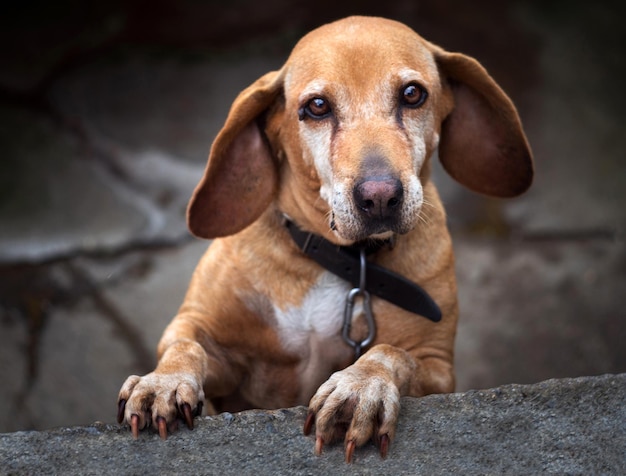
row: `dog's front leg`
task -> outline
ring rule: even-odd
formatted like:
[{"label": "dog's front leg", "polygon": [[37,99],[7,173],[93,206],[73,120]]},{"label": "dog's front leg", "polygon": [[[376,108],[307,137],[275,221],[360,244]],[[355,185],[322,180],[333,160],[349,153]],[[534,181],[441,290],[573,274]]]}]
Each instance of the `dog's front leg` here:
[{"label": "dog's front leg", "polygon": [[355,448],[362,445],[372,438],[379,447],[382,458],[386,456],[390,441],[393,440],[400,407],[400,397],[406,395],[419,396],[430,392],[418,383],[429,373],[422,363],[417,361],[407,352],[399,348],[384,343],[374,347],[365,354],[353,365],[332,375],[318,390],[311,400],[309,406],[309,412],[304,427],[305,434],[309,434],[314,424],[316,440],[315,450],[318,455],[324,445],[345,436],[345,457],[347,462],[351,461]]},{"label": "dog's front leg", "polygon": [[162,336],[158,347],[159,361],[154,371],[142,377],[134,375],[127,378],[119,392],[118,401],[118,423],[126,422],[130,425],[133,435],[136,439],[140,430],[151,426],[159,431],[161,438],[165,438],[177,428],[179,419],[184,420],[187,426],[192,430],[194,417],[201,414],[205,398],[205,388],[212,392],[208,397],[226,394],[236,386],[237,373],[219,346],[212,341],[197,323],[203,321],[202,316],[187,312],[179,314],[170,324]]}]

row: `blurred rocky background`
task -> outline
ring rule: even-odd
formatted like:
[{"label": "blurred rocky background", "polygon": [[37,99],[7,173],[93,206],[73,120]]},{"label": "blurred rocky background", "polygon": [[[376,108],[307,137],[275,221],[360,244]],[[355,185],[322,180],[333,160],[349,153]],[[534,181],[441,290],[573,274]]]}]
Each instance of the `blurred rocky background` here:
[{"label": "blurred rocky background", "polygon": [[446,49],[468,53],[483,63],[519,108],[536,160],[536,183],[525,196],[509,201],[488,200],[463,189],[437,168],[435,173],[448,213],[456,248],[461,311],[456,354],[459,391],[487,388],[507,383],[533,383],[549,378],[626,372],[626,243],[626,92],[626,32],[623,2],[492,0],[287,1],[141,0],[97,2],[27,0],[6,5],[0,18],[0,382],[0,432],[113,421],[118,388],[126,377],[153,369],[157,339],[180,305],[192,271],[208,243],[190,238],[184,223],[184,207],[204,166],[209,147],[236,93],[269,69],[279,68],[297,39],[315,26],[351,14],[379,15],[401,20]]}]

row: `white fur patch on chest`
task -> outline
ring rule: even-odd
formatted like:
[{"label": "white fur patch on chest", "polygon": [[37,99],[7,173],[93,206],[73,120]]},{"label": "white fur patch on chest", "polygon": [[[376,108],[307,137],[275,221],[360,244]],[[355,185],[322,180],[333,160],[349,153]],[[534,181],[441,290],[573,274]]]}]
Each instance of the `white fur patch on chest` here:
[{"label": "white fur patch on chest", "polygon": [[320,276],[316,283],[308,292],[299,306],[292,306],[282,309],[274,305],[274,312],[280,338],[286,350],[294,352],[304,350],[310,340],[312,334],[322,340],[340,335],[343,323],[343,318],[347,294],[351,288],[350,284],[326,270]]}]

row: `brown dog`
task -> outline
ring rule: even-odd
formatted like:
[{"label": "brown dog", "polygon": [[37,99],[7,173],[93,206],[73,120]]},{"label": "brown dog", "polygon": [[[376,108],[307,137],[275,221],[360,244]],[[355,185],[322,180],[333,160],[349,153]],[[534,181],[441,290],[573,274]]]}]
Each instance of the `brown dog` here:
[{"label": "brown dog", "polygon": [[395,430],[401,397],[454,391],[453,350],[458,311],[453,254],[444,211],[430,176],[429,159],[436,149],[445,168],[456,180],[477,192],[500,197],[516,196],[527,189],[534,175],[531,154],[514,105],[477,61],[464,55],[443,51],[400,23],[379,18],[353,17],[320,27],[300,40],[282,69],[264,75],[238,96],[211,150],[206,170],[188,206],[188,226],[196,236],[216,239],[198,265],[181,309],[164,333],[158,348],[159,364],[152,374],[128,377],[119,394],[118,420],[128,422],[136,438],[140,429],[153,426],[164,439],[182,417],[190,429],[206,398],[215,412],[309,404],[310,412],[304,425],[306,434],[315,426],[317,454],[328,443],[344,437],[347,462],[351,460],[355,448],[373,437],[384,457]]}]

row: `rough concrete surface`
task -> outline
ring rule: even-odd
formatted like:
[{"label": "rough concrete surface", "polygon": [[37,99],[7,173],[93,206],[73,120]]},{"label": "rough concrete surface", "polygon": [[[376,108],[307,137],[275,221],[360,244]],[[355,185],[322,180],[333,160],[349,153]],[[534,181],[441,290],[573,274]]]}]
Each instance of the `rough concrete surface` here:
[{"label": "rough concrete surface", "polygon": [[408,475],[429,474],[623,474],[626,470],[626,374],[587,378],[552,380],[533,385],[509,385],[493,389],[456,394],[403,399],[397,434],[386,460],[382,460],[371,443],[357,450],[352,464],[343,463],[343,443],[327,446],[320,457],[313,454],[314,439],[303,435],[301,430],[307,410],[302,407],[272,411],[252,411],[197,419],[195,428],[192,432],[184,428],[163,442],[155,433],[142,433],[137,441],[132,440],[128,429],[99,423],[84,427],[62,428],[39,432],[22,432],[0,435],[0,466],[2,474],[57,474],[78,475],[101,474],[254,474],[258,475],[369,474]]},{"label": "rough concrete surface", "polygon": [[[298,2],[283,0],[220,2],[142,0],[95,2],[60,0],[53,2],[16,2],[0,19],[0,81],[0,433],[114,421],[118,388],[127,376],[152,370],[158,338],[182,301],[191,272],[208,243],[189,238],[184,221],[184,207],[202,171],[209,147],[236,93],[266,71],[279,66],[300,34],[326,21],[353,13],[384,15],[405,22],[437,44],[478,57],[517,104],[536,158],[536,180],[528,194],[506,202],[476,196],[449,179],[436,160],[434,176],[446,206],[456,251],[461,314],[456,347],[457,390],[484,389],[511,383],[536,383],[551,378],[626,373],[626,311],[622,301],[626,291],[626,175],[624,165],[626,105],[623,83],[626,72],[624,6],[616,2],[490,0]],[[2,435],[3,440],[26,439],[34,456],[55,445],[79,459],[82,447],[106,436],[116,441],[116,431],[103,425],[81,429]],[[138,473],[147,462],[127,452],[168,450],[171,457],[188,433],[181,429],[179,440],[149,445],[124,441],[108,464],[130,464]],[[442,454],[438,461],[459,461],[427,447],[438,433],[422,439],[395,461],[408,465],[428,460],[430,454]],[[327,464],[310,456],[310,441],[299,436],[301,409],[284,420],[294,444],[302,444],[303,464]],[[602,424],[607,413],[623,410],[625,401],[615,398],[602,407],[583,405],[594,425]],[[484,392],[431,398],[416,406],[444,401],[450,415]],[[552,383],[546,388],[565,401],[593,384]],[[532,449],[540,443],[514,426],[515,447]],[[480,444],[448,445],[448,450],[467,455]],[[511,407],[488,407],[504,413],[484,416],[489,421],[504,421]],[[200,431],[225,424],[222,418],[203,420]],[[601,433],[595,434],[582,454],[589,455]],[[402,449],[402,439],[397,440],[389,460]],[[232,420],[234,424],[260,416],[253,414]],[[566,415],[555,420],[572,429]],[[338,468],[341,456],[328,450]],[[520,410],[533,403],[521,398]],[[245,428],[266,428],[260,421]],[[193,447],[211,436],[195,439]]]}]

